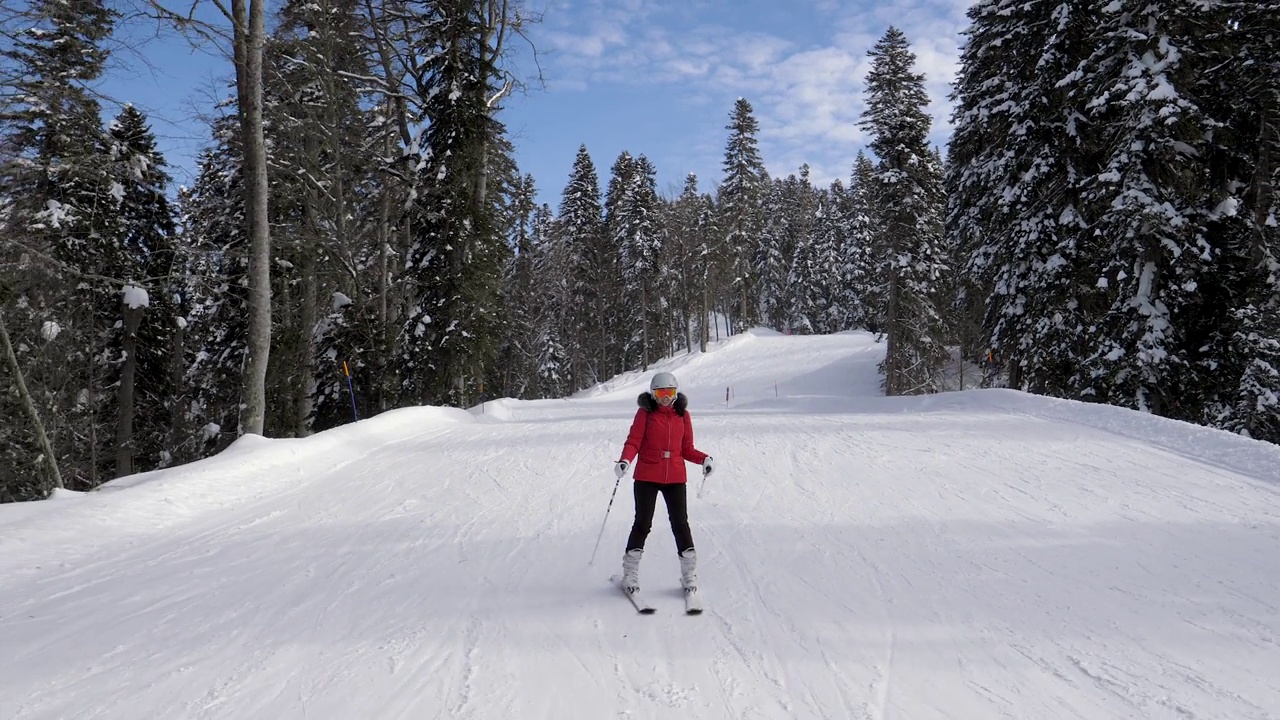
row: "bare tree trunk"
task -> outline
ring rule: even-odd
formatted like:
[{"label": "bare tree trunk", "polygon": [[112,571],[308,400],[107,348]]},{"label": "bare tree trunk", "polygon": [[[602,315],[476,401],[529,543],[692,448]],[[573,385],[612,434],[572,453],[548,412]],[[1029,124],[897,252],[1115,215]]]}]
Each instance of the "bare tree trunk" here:
[{"label": "bare tree trunk", "polygon": [[649,341],[648,320],[647,295],[643,281],[640,288],[640,306],[642,331],[641,338],[641,362],[643,370],[647,370],[649,366]]},{"label": "bare tree trunk", "polygon": [[708,292],[708,283],[704,281],[701,293],[699,330],[699,350],[704,353],[708,351],[710,312]]},{"label": "bare tree trunk", "polygon": [[[312,410],[312,390],[315,378],[315,346],[314,331],[318,322],[318,304],[317,251],[323,244],[320,216],[321,200],[315,184],[308,181],[303,194],[302,221],[303,237],[297,248],[301,279],[297,310],[299,317],[297,329],[297,362],[299,376],[294,390],[293,437],[305,437],[309,434],[308,423]],[[314,136],[306,139],[307,158],[314,160],[320,154]],[[342,194],[332,192],[334,183],[330,183],[329,202],[337,204]]]},{"label": "bare tree trunk", "polygon": [[[97,434],[99,419],[97,411],[99,399],[101,395],[97,370],[95,352],[89,352],[86,358],[87,390],[86,394],[87,406],[84,411],[87,428],[89,455],[88,478],[78,472],[73,477],[73,482],[91,489],[96,487],[100,482],[98,474],[99,462],[99,446]],[[90,330],[89,337],[95,337],[94,313],[90,311],[86,313],[88,326]],[[93,307],[86,301],[85,308]]]},{"label": "bare tree trunk", "polygon": [[[379,223],[377,235],[379,244],[378,255],[378,336],[380,340],[380,357],[389,359],[393,350],[392,343],[393,334],[389,325],[390,279],[390,253],[391,231],[389,220],[391,201],[390,194],[384,189],[380,198]],[[383,379],[391,372],[382,372],[377,380],[376,407],[378,412],[387,410],[390,393]]]},{"label": "bare tree trunk", "polygon": [[1271,180],[1273,171],[1271,153],[1271,149],[1277,138],[1271,136],[1270,113],[1264,104],[1260,120],[1259,151],[1255,172],[1254,189],[1255,198],[1254,203],[1255,221],[1253,231],[1253,240],[1252,257],[1259,263],[1266,255],[1265,239],[1266,235],[1264,231],[1270,211],[1273,191]]},{"label": "bare tree trunk", "polygon": [[64,489],[64,484],[52,446],[38,412],[33,398],[27,386],[10,339],[4,319],[3,312],[0,312],[0,343],[2,343],[6,362],[10,367],[19,398],[31,424],[31,428],[41,450],[49,482],[57,489]]},{"label": "bare tree trunk", "polygon": [[302,282],[300,304],[298,351],[299,374],[294,417],[294,437],[305,437],[310,434],[308,425],[313,409],[312,390],[315,384],[315,340],[314,331],[319,321],[317,263],[314,248],[304,248],[301,266]]},{"label": "bare tree trunk", "polygon": [[384,192],[380,199],[379,220],[377,236],[379,244],[378,257],[378,317],[385,350],[388,346],[385,339],[388,337],[389,307],[389,257],[390,229],[389,216],[391,200],[389,194]]},{"label": "bare tree trunk", "polygon": [[[487,0],[485,6],[485,21],[481,39],[481,67],[485,69],[496,66],[504,51],[507,34],[513,23],[519,24],[518,17],[513,17],[509,7],[509,0]],[[487,139],[481,153],[480,175],[477,181],[474,201],[477,209],[482,208],[487,195],[487,184],[489,171],[488,146]],[[491,115],[495,113],[499,102],[513,87],[513,83],[509,80],[492,95],[485,98],[486,112]],[[482,88],[487,89],[487,83],[482,83]]]},{"label": "bare tree trunk", "polygon": [[[594,367],[594,375],[601,379],[614,375],[610,367],[608,330],[603,319],[609,316],[607,303],[602,295],[597,301],[597,312],[595,324],[598,331],[598,362],[592,363]],[[574,381],[581,387],[580,376]],[[581,327],[581,323],[574,327]]]},{"label": "bare tree trunk", "polygon": [[244,377],[245,406],[241,415],[240,434],[262,434],[264,430],[266,398],[265,386],[271,337],[270,241],[268,219],[269,193],[263,123],[263,98],[262,62],[265,38],[264,23],[264,0],[232,0],[236,80],[241,134],[245,164],[245,197],[249,242],[249,323],[248,354]]},{"label": "bare tree trunk", "polygon": [[185,369],[186,325],[185,318],[178,326],[174,333],[169,364],[169,377],[172,396],[166,403],[170,414],[170,424],[165,449],[172,457],[172,461],[180,461],[176,451],[183,442],[186,424],[185,420],[187,393],[184,377]]},{"label": "bare tree trunk", "polygon": [[125,355],[121,369],[121,375],[117,392],[118,411],[116,433],[115,477],[123,477],[133,473],[134,445],[135,387],[137,364],[137,332],[144,313],[143,308],[135,308],[124,305],[123,310],[123,323],[124,327],[123,350]]},{"label": "bare tree trunk", "polygon": [[900,336],[903,332],[901,319],[898,315],[899,309],[899,300],[898,273],[895,268],[890,274],[888,285],[888,292],[885,328],[886,336],[885,391],[886,396],[900,395],[903,383],[901,376],[902,372],[901,360],[899,356]]},{"label": "bare tree trunk", "polygon": [[682,337],[686,353],[692,353],[693,347],[692,328],[691,330],[692,320],[691,313],[687,307],[681,310],[680,332],[682,333]]},{"label": "bare tree trunk", "polygon": [[[374,40],[373,60],[382,72],[387,108],[400,142],[398,159],[393,159],[391,153],[391,137],[387,136],[384,156],[388,162],[386,175],[390,180],[384,185],[381,222],[385,233],[382,238],[384,242],[379,254],[381,291],[380,312],[382,320],[383,358],[392,358],[398,341],[396,329],[391,326],[391,321],[403,317],[403,293],[396,290],[390,274],[393,236],[399,244],[397,249],[401,259],[412,245],[412,217],[408,199],[416,195],[416,175],[413,158],[407,150],[415,146],[406,94],[397,91],[404,79],[406,67],[417,71],[417,56],[409,55],[400,66],[393,61],[397,56],[388,25],[380,21],[380,3],[365,0],[366,13]],[[398,393],[393,386],[391,368],[387,367],[376,380],[379,411],[390,409]],[[397,175],[403,184],[405,202],[398,219],[393,223],[389,216],[395,199],[389,192]]]}]

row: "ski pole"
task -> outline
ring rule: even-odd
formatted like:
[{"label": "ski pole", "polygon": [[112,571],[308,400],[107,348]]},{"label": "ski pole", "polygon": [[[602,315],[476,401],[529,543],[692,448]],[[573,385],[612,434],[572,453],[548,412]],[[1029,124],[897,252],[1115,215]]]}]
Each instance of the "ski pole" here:
[{"label": "ski pole", "polygon": [[620,483],[621,477],[620,475],[615,482],[615,486],[611,495],[602,526],[590,560],[588,564],[593,565],[605,528],[605,525]]}]

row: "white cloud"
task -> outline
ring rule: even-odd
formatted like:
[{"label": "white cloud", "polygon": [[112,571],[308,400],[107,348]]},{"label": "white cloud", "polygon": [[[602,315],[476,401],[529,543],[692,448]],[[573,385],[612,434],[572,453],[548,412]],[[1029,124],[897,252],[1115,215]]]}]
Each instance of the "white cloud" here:
[{"label": "white cloud", "polygon": [[562,53],[568,57],[583,59],[600,59],[612,48],[624,46],[626,38],[617,26],[598,25],[592,33],[576,34],[557,32],[550,33],[545,37],[552,51]]},{"label": "white cloud", "polygon": [[[789,41],[763,33],[747,33],[743,34],[725,34],[723,42],[725,43],[723,61],[741,66],[743,70],[752,73],[767,71],[769,67],[781,60],[793,46]],[[725,32],[719,29],[709,31],[709,35],[717,35]]]},{"label": "white cloud", "polygon": [[[891,23],[905,32],[917,57],[916,71],[925,74],[934,125],[933,142],[942,143],[950,133],[948,93],[955,73],[968,0],[905,0],[887,5],[855,6],[846,0],[811,0],[811,7],[825,24],[825,28],[751,27],[752,9],[699,0],[683,3],[678,7],[654,0],[591,0],[585,5],[577,4],[561,18],[561,30],[548,35],[555,50],[551,82],[585,89],[597,84],[670,85],[673,102],[715,113],[716,122],[709,128],[688,128],[687,133],[704,147],[708,130],[722,135],[734,99],[742,95],[752,102],[761,125],[761,148],[771,172],[782,175],[794,172],[802,161],[811,164],[814,182],[825,184],[836,178],[847,178],[856,153],[868,140],[856,124],[863,109],[864,82],[869,63],[867,53]],[[573,26],[591,28],[585,32],[565,31],[571,17]]]}]

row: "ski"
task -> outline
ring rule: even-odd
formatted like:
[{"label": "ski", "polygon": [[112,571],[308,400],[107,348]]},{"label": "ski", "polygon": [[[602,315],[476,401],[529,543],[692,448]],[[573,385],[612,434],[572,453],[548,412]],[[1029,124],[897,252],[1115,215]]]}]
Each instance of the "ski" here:
[{"label": "ski", "polygon": [[685,598],[685,610],[687,615],[697,615],[703,613],[703,607],[697,587],[693,588],[687,588],[684,590]]},{"label": "ski", "polygon": [[621,581],[621,577],[615,575],[609,579],[628,599],[639,613],[647,615],[656,613],[656,608],[647,602],[638,591],[633,592],[629,592],[622,588]]}]

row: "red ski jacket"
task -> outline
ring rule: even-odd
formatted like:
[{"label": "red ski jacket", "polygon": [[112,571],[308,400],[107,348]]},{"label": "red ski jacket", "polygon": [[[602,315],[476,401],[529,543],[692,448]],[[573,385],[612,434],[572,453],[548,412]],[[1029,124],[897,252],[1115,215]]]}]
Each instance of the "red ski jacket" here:
[{"label": "red ski jacket", "polygon": [[680,393],[671,407],[660,406],[647,391],[638,397],[638,409],[625,442],[621,458],[630,463],[634,460],[633,480],[674,484],[687,482],[685,461],[701,464],[708,456],[694,447],[693,433],[690,416],[687,410],[687,398]]}]

